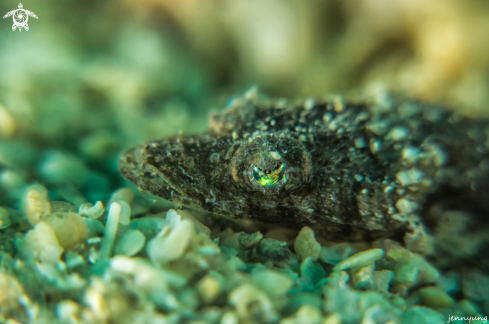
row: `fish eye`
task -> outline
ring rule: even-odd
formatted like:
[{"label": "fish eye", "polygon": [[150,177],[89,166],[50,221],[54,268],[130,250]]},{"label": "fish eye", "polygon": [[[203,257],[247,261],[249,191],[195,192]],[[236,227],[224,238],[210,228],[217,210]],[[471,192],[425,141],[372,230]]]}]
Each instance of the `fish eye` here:
[{"label": "fish eye", "polygon": [[256,181],[261,185],[265,187],[274,187],[282,181],[285,183],[287,182],[285,175],[285,171],[286,167],[285,164],[281,164],[279,169],[272,172],[270,169],[266,169],[264,173],[260,168],[255,165],[253,167],[253,176]]},{"label": "fish eye", "polygon": [[249,193],[258,193],[272,196],[287,192],[298,190],[306,185],[310,182],[312,170],[312,160],[311,155],[300,141],[270,134],[255,137],[240,144],[240,146],[234,153],[229,166],[229,171],[234,183]]}]

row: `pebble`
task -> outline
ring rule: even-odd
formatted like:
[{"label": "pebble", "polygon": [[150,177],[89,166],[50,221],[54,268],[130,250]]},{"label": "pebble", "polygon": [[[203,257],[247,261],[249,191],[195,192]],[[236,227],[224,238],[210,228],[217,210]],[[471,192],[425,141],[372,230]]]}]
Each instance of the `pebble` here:
[{"label": "pebble", "polygon": [[54,231],[45,221],[39,221],[34,227],[25,234],[21,242],[21,254],[26,258],[30,259],[37,258],[42,262],[56,264],[60,259],[61,254],[63,253],[63,249],[59,244]]},{"label": "pebble", "polygon": [[82,218],[78,214],[72,213],[55,213],[45,218],[45,222],[53,229],[60,245],[65,251],[73,249],[76,245],[84,242],[88,237],[89,233],[88,228]]},{"label": "pebble", "polygon": [[322,316],[321,311],[317,308],[306,305],[300,308],[297,312],[290,317],[285,318],[280,321],[279,324],[321,324],[322,320]]},{"label": "pebble", "polygon": [[173,214],[168,213],[167,215],[172,217],[167,218],[168,226],[164,227],[158,235],[147,243],[146,250],[150,259],[155,262],[161,264],[165,264],[178,259],[182,258],[186,250],[190,243],[190,241],[195,234],[195,227],[191,220],[183,219],[178,219],[172,216]]},{"label": "pebble", "polygon": [[294,242],[294,248],[296,253],[298,257],[301,261],[310,256],[315,262],[317,260],[321,251],[321,245],[316,241],[314,233],[312,229],[307,226],[302,228]]},{"label": "pebble", "polygon": [[10,112],[4,107],[5,106],[0,105],[0,137],[8,137],[13,136],[17,127],[14,119]]},{"label": "pebble", "polygon": [[359,250],[349,243],[339,243],[329,247],[322,247],[320,255],[320,259],[324,262],[333,265],[335,265],[344,260]]},{"label": "pebble", "polygon": [[197,291],[202,299],[206,303],[212,303],[218,296],[221,292],[223,287],[224,279],[222,276],[216,273],[206,275],[197,283],[196,287]]},{"label": "pebble", "polygon": [[[253,319],[258,322],[263,323],[275,322],[278,320],[279,316],[275,310],[272,302],[264,292],[249,283],[243,283],[229,293],[228,298],[229,304],[235,308],[241,321],[245,322]],[[254,311],[253,314],[250,314],[250,307],[253,307]]]},{"label": "pebble", "polygon": [[379,271],[374,271],[372,277],[372,279],[375,284],[377,290],[381,292],[387,292],[389,288],[390,284],[394,277],[394,272],[389,270],[381,270]]},{"label": "pebble", "polygon": [[372,153],[376,153],[380,150],[382,146],[382,142],[381,142],[377,140],[376,141],[372,141],[370,144],[370,148]]},{"label": "pebble", "polygon": [[107,321],[110,315],[110,310],[107,301],[102,294],[98,291],[90,287],[85,293],[85,302],[90,308],[96,319],[103,322]]},{"label": "pebble", "polygon": [[281,154],[275,151],[270,151],[269,153],[272,158],[277,161],[279,161],[283,159],[281,155],[279,155]]},{"label": "pebble", "polygon": [[128,274],[132,276],[135,284],[144,291],[155,292],[162,290],[166,290],[169,288],[181,288],[187,284],[187,279],[181,275],[175,272],[165,268],[156,266],[148,260],[146,259],[135,257],[131,258],[126,256],[119,255],[113,257],[110,261],[110,266],[113,270]]},{"label": "pebble", "polygon": [[109,201],[109,204],[113,202],[122,201],[124,201],[128,203],[128,204],[132,203],[132,202],[134,198],[134,192],[129,188],[121,188],[114,192],[111,197]]},{"label": "pebble", "polygon": [[260,241],[260,243],[255,250],[257,257],[264,262],[269,261],[278,266],[283,267],[297,263],[297,258],[288,248],[286,243],[281,241],[269,238],[265,238]]},{"label": "pebble", "polygon": [[406,147],[402,150],[402,158],[410,162],[415,162],[420,156],[421,151],[417,148],[410,146]]},{"label": "pebble", "polygon": [[128,256],[133,256],[140,252],[143,248],[145,244],[146,240],[144,234],[140,231],[136,229],[129,229],[119,238],[115,246],[115,255],[120,254]]},{"label": "pebble", "polygon": [[349,269],[353,267],[362,267],[380,259],[384,256],[385,252],[381,249],[375,248],[376,249],[371,249],[354,254],[346,259],[337,264],[333,269],[333,271],[337,271]]},{"label": "pebble", "polygon": [[431,286],[433,287],[425,287],[420,289],[416,291],[421,300],[422,304],[434,309],[443,308],[450,306],[455,304],[454,300],[444,291],[438,287]]},{"label": "pebble", "polygon": [[79,312],[80,308],[79,304],[71,300],[64,300],[60,302],[59,302],[56,308],[56,313],[59,319],[66,322],[74,322],[76,314]]},{"label": "pebble", "polygon": [[359,290],[369,289],[373,288],[373,275],[375,268],[375,263],[371,263],[365,266],[361,267],[350,268],[350,272],[351,276],[354,287]]},{"label": "pebble", "polygon": [[391,130],[386,136],[386,140],[399,141],[404,139],[408,137],[409,132],[408,131],[405,127],[399,126],[392,128]]},{"label": "pebble", "polygon": [[105,211],[103,204],[101,201],[97,201],[94,206],[93,204],[88,203],[80,205],[78,212],[80,215],[85,216],[96,219],[103,215]]},{"label": "pebble", "polygon": [[0,314],[9,314],[12,312],[17,310],[21,305],[20,301],[25,295],[24,288],[15,277],[11,275],[6,273],[0,272]]},{"label": "pebble", "polygon": [[364,138],[357,138],[356,140],[355,138],[354,144],[356,148],[363,148],[368,146]]},{"label": "pebble", "polygon": [[249,250],[256,247],[260,242],[263,238],[263,234],[259,232],[257,232],[250,234],[244,233],[240,233],[237,238],[239,244],[243,251],[244,250]]},{"label": "pebble", "polygon": [[424,175],[423,172],[415,168],[413,168],[413,169],[405,171],[401,171],[396,174],[396,177],[399,182],[404,186],[408,186],[412,185],[417,184],[421,181]]},{"label": "pebble", "polygon": [[39,190],[33,189],[29,190],[25,196],[23,202],[23,208],[31,225],[37,224],[41,218],[46,216],[51,213],[51,206],[47,198],[47,191],[44,187],[43,190]]},{"label": "pebble", "polygon": [[477,271],[472,271],[464,275],[462,279],[462,290],[465,295],[466,296],[471,299],[478,302],[485,302],[489,301],[489,293],[488,295],[489,287],[489,276]]},{"label": "pebble", "polygon": [[415,211],[419,208],[419,205],[416,203],[411,201],[411,200],[404,198],[400,198],[396,203],[396,207],[401,213],[406,215],[409,214],[413,213]]},{"label": "pebble", "polygon": [[11,224],[11,222],[8,211],[4,208],[0,207],[0,229],[3,229],[9,227]]},{"label": "pebble", "polygon": [[119,219],[119,223],[122,225],[128,225],[130,224],[131,210],[129,203],[123,200],[118,200],[117,202],[120,206],[121,207],[121,211]]},{"label": "pebble", "polygon": [[251,276],[252,281],[255,286],[260,288],[274,298],[285,295],[289,290],[293,283],[293,279],[286,275],[275,270],[264,269],[257,271],[253,272]]},{"label": "pebble", "polygon": [[110,204],[110,206],[106,222],[105,230],[100,252],[100,258],[105,259],[109,258],[112,252],[112,248],[114,244],[115,237],[117,230],[121,212],[121,207],[119,203],[115,202]]}]

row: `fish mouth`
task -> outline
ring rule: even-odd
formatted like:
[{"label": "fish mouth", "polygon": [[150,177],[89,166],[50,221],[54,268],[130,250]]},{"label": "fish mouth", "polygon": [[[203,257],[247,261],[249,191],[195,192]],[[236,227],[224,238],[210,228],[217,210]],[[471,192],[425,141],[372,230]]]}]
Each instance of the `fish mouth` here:
[{"label": "fish mouth", "polygon": [[171,201],[175,199],[176,193],[178,193],[174,186],[171,185],[160,171],[153,165],[152,157],[146,151],[147,144],[137,146],[133,147],[124,152],[120,158],[118,164],[119,170],[123,176],[137,186],[141,190],[147,191],[152,194]]}]

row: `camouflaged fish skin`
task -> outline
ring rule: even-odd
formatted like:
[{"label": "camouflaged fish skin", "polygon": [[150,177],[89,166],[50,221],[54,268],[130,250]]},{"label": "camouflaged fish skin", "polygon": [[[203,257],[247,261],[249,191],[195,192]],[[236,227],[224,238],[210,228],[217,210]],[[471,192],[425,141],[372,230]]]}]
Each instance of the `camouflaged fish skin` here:
[{"label": "camouflaged fish skin", "polygon": [[488,123],[484,120],[471,120],[454,114],[447,110],[411,101],[393,100],[388,107],[373,103],[345,103],[340,98],[331,102],[311,102],[283,108],[279,102],[248,99],[236,100],[232,107],[210,117],[208,133],[193,136],[181,135],[142,144],[127,151],[120,160],[120,169],[123,175],[143,190],[189,208],[230,216],[246,218],[297,229],[307,225],[330,239],[364,239],[408,234],[415,241],[425,230],[436,231],[438,223],[448,211],[461,212],[468,216],[463,228],[468,232],[487,223],[489,207],[488,182],[489,178]]}]

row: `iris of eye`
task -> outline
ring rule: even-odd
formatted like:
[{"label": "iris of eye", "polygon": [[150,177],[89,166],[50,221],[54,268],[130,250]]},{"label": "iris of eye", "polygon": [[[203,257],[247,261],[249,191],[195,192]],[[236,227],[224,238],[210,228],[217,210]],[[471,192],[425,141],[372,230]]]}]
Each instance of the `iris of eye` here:
[{"label": "iris of eye", "polygon": [[278,184],[278,183],[283,180],[285,184],[287,180],[285,176],[285,163],[282,163],[276,170],[270,171],[267,173],[263,171],[255,165],[254,167],[253,165],[253,175],[254,177],[262,186],[267,187],[272,187]]}]

